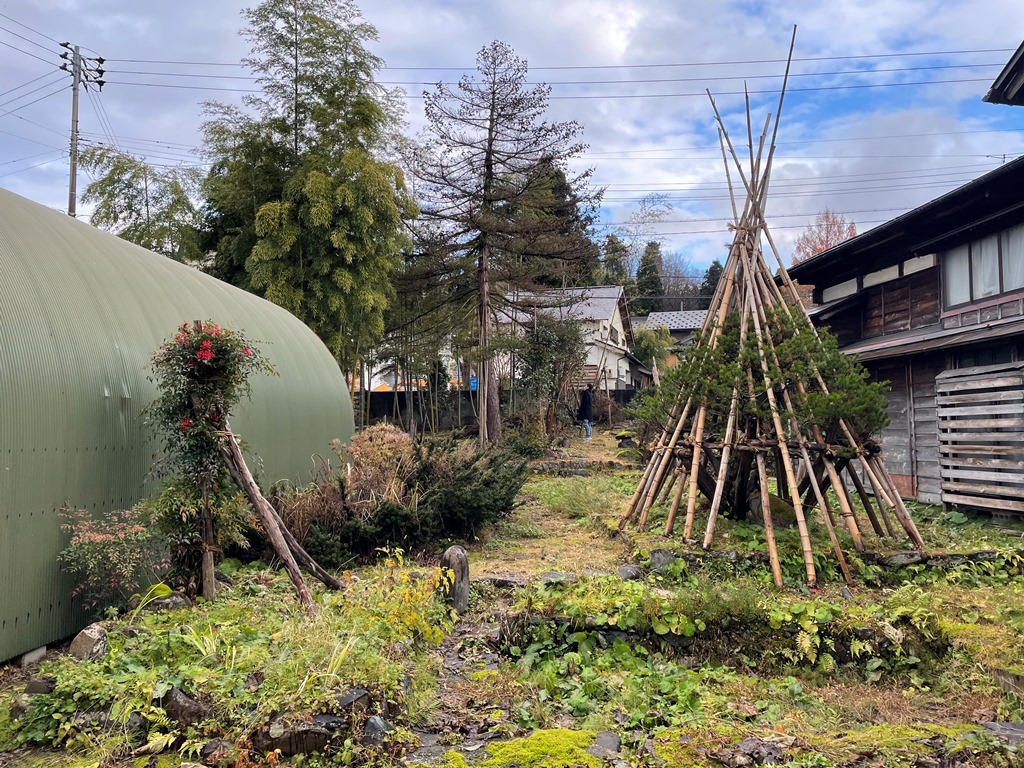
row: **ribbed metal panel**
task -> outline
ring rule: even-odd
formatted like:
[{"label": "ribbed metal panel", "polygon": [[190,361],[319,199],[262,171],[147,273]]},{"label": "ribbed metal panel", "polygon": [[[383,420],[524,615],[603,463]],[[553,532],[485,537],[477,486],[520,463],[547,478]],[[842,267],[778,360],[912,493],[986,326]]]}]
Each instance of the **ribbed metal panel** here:
[{"label": "ribbed metal panel", "polygon": [[82,626],[84,616],[68,595],[73,585],[58,569],[56,557],[66,541],[59,512],[65,502],[97,512],[129,507],[157,489],[149,473],[160,440],[144,426],[140,411],[155,397],[155,388],[147,378],[150,354],[184,321],[209,318],[225,326],[244,330],[273,362],[281,377],[259,377],[253,381],[251,402],[240,406],[232,424],[247,442],[258,478],[265,485],[277,480],[309,481],[315,455],[326,455],[330,439],[348,440],[353,432],[353,415],[344,380],[331,354],[306,326],[286,311],[255,296],[9,192],[0,189],[0,661],[69,635]]}]

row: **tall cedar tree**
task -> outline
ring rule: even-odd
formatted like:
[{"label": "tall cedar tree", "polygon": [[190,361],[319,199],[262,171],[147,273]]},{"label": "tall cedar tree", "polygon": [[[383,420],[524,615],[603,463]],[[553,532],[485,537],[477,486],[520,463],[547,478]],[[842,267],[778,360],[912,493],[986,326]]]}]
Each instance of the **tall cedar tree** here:
[{"label": "tall cedar tree", "polygon": [[569,176],[565,164],[586,148],[575,140],[581,129],[575,122],[544,122],[550,88],[542,84],[527,89],[527,64],[505,43],[496,41],[479,51],[476,76],[465,75],[454,88],[442,83],[424,96],[427,125],[424,140],[413,161],[422,213],[416,227],[420,251],[432,254],[438,265],[438,278],[448,284],[473,282],[477,326],[480,439],[485,443],[502,439],[493,332],[496,312],[508,305],[507,296],[536,288],[538,276],[561,276],[569,264],[589,263],[594,257],[593,244],[585,234],[585,224],[596,205],[598,196],[585,192],[590,172]]},{"label": "tall cedar tree", "polygon": [[642,315],[646,315],[661,309],[664,292],[660,274],[661,256],[660,244],[654,240],[646,245],[638,266],[634,298],[631,303],[631,310]]},{"label": "tall cedar tree", "polygon": [[194,261],[200,257],[198,229],[200,224],[200,216],[193,199],[202,178],[197,169],[183,166],[160,168],[150,165],[144,159],[103,146],[87,148],[80,156],[81,165],[94,178],[83,191],[82,202],[96,204],[89,223],[113,233],[126,240],[178,261]]},{"label": "tall cedar tree", "polygon": [[719,259],[714,259],[704,274],[700,287],[700,296],[706,299],[705,307],[709,305],[712,298],[717,288],[724,270],[724,266]]},{"label": "tall cedar tree", "polygon": [[611,234],[605,239],[603,257],[603,273],[601,282],[605,284],[626,286],[631,282],[628,268],[628,261],[629,253],[627,245],[615,234]]},{"label": "tall cedar tree", "polygon": [[240,32],[251,44],[251,53],[242,63],[255,74],[260,92],[243,98],[244,109],[208,102],[204,133],[213,165],[205,186],[207,197],[205,244],[214,251],[214,274],[260,294],[292,312],[316,332],[336,356],[344,371],[351,375],[361,355],[383,333],[383,314],[393,296],[391,278],[408,243],[402,220],[416,213],[398,166],[380,159],[402,114],[396,95],[379,87],[374,78],[384,63],[365,48],[376,36],[376,29],[363,20],[357,7],[347,0],[267,0],[242,13],[248,25]]}]

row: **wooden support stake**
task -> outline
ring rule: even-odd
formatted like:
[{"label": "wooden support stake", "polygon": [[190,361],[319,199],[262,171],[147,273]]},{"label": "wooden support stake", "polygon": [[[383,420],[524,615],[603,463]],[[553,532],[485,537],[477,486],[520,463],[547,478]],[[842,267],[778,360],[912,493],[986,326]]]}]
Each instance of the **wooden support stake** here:
[{"label": "wooden support stake", "polygon": [[771,513],[771,504],[768,492],[768,480],[765,465],[764,454],[758,450],[755,457],[759,477],[760,493],[766,537],[766,539],[774,584],[779,588],[783,588],[783,582],[780,562],[774,532],[774,528]]},{"label": "wooden support stake", "polygon": [[[869,496],[868,495],[862,481],[851,462],[847,462],[846,467],[846,471],[852,482],[875,532],[877,536],[884,537],[887,535],[883,529],[876,514]],[[891,530],[888,535],[892,535]]]}]

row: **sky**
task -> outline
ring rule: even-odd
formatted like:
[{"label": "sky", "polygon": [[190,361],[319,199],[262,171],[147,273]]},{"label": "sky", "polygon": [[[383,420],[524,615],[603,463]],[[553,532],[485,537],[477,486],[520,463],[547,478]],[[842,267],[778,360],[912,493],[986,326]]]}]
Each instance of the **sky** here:
[{"label": "sky", "polygon": [[[768,113],[775,113],[793,26],[797,27],[791,78],[781,115],[767,211],[769,226],[787,264],[794,240],[826,206],[865,231],[1024,154],[1024,108],[985,104],[981,99],[1024,36],[1024,3],[1014,0],[705,0],[361,0],[358,7],[379,32],[370,49],[387,62],[378,79],[405,91],[409,135],[424,128],[422,92],[474,70],[477,51],[495,39],[508,43],[529,65],[529,81],[551,85],[548,119],[578,121],[588,148],[573,168],[593,168],[593,183],[604,190],[599,237],[628,222],[643,196],[660,194],[672,208],[650,232],[668,254],[696,274],[726,253],[731,205],[708,90],[714,95],[735,145],[744,153],[747,141],[743,88],[749,88],[755,143]],[[0,186],[57,209],[67,210],[71,77],[59,70],[62,41],[82,46],[83,55],[106,59],[104,91],[82,93],[79,129],[84,144],[111,143],[154,164],[197,164],[203,100],[238,101],[253,80],[238,64],[248,48],[239,34],[245,0],[0,0]],[[90,181],[81,173],[79,191]]]}]

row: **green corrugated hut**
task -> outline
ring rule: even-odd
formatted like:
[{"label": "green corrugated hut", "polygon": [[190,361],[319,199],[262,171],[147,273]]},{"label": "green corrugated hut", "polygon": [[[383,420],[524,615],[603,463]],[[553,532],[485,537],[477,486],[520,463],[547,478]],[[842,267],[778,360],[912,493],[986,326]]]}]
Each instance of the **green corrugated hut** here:
[{"label": "green corrugated hut", "polygon": [[314,333],[287,311],[244,291],[9,192],[0,189],[0,661],[69,635],[82,626],[85,616],[68,594],[74,585],[59,569],[56,558],[67,540],[59,510],[67,504],[97,512],[129,507],[158,489],[149,471],[161,441],[144,423],[141,410],[155,398],[155,387],[147,378],[150,355],[184,321],[208,318],[256,339],[281,376],[259,376],[252,381],[252,400],[241,405],[231,424],[248,444],[250,464],[264,487],[277,480],[309,481],[315,456],[328,454],[332,438],[347,442],[354,430],[350,398],[336,361]]}]

